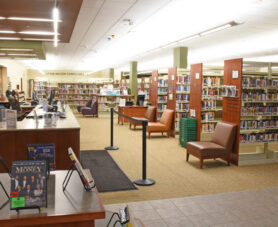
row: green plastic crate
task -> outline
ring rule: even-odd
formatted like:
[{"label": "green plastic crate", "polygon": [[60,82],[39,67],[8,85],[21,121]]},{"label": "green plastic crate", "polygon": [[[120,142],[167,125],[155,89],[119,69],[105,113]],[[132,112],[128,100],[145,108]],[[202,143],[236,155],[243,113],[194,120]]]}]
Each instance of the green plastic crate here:
[{"label": "green plastic crate", "polygon": [[180,118],[179,129],[179,141],[181,146],[186,147],[186,143],[190,141],[196,141],[196,119],[192,118]]}]

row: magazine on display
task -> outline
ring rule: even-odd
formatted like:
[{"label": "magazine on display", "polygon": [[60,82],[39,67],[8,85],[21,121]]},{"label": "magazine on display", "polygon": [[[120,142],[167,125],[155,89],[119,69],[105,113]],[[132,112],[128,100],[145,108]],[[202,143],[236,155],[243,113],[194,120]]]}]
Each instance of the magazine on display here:
[{"label": "magazine on display", "polygon": [[55,148],[54,144],[28,144],[27,147],[28,155],[28,159],[31,160],[46,160],[47,164],[47,170],[49,171],[47,172],[56,170],[55,157]]},{"label": "magazine on display", "polygon": [[91,175],[88,174],[87,171],[84,170],[81,164],[75,154],[71,147],[68,148],[68,153],[70,158],[73,162],[75,166],[75,167],[79,174],[86,189],[91,189],[95,187],[95,183],[94,180]]},{"label": "magazine on display", "polygon": [[11,178],[10,203],[10,209],[13,210],[21,209],[36,208],[47,207],[47,168],[45,160],[38,160],[34,161],[31,160],[27,161],[13,161],[12,164]]}]

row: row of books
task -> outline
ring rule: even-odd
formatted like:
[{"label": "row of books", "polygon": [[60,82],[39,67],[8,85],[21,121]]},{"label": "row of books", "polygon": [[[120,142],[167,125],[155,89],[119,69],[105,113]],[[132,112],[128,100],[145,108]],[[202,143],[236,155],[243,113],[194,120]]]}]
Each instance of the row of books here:
[{"label": "row of books", "polygon": [[203,123],[202,126],[202,131],[203,133],[207,133],[214,132],[215,128],[215,124],[211,123]]},{"label": "row of books", "polygon": [[70,89],[88,89],[95,88],[98,86],[91,84],[86,84],[88,85],[82,84],[59,84],[60,89],[61,88]]},{"label": "row of books", "polygon": [[186,85],[177,85],[176,88],[176,92],[190,92],[190,86]]},{"label": "row of books", "polygon": [[177,78],[177,83],[190,83],[190,76],[188,75],[178,75]]},{"label": "row of books", "polygon": [[205,121],[207,121],[214,120],[215,116],[215,112],[203,112],[201,115],[201,119]]},{"label": "row of books", "polygon": [[57,92],[64,94],[90,94],[88,93],[93,94],[97,94],[98,92],[98,90],[94,89],[89,89],[91,90],[85,89],[87,90],[80,89],[82,90],[77,89],[71,90],[63,89],[59,89],[59,91]]},{"label": "row of books", "polygon": [[214,109],[216,108],[216,100],[204,100],[206,101],[202,101],[202,108],[203,110]]},{"label": "row of books", "polygon": [[189,117],[189,112],[184,113],[176,112],[176,117],[177,119],[181,118],[185,118]]},{"label": "row of books", "polygon": [[158,87],[158,94],[163,93],[167,93],[168,92],[168,88],[164,88]]},{"label": "row of books", "polygon": [[254,105],[256,106],[242,107],[241,108],[241,116],[245,116],[252,115],[256,116],[259,115],[278,115],[278,106],[264,106]]},{"label": "row of books", "polygon": [[202,95],[205,96],[219,96],[220,94],[220,89],[218,88],[203,88],[202,91]]},{"label": "row of books", "polygon": [[98,103],[98,110],[101,111],[108,111],[109,109],[109,107],[104,103]]},{"label": "row of books", "polygon": [[47,93],[43,90],[39,90],[35,92],[37,93],[35,94],[40,95],[45,95]]},{"label": "row of books", "polygon": [[163,96],[158,96],[158,102],[167,102],[167,95]]},{"label": "row of books", "polygon": [[167,109],[167,104],[164,104],[158,103],[158,108],[157,106],[158,110],[158,111],[162,111]]},{"label": "row of books", "polygon": [[265,142],[273,142],[278,141],[278,133],[260,133],[256,134],[241,134],[240,137],[240,142],[243,143],[248,143]]},{"label": "row of books", "polygon": [[75,105],[80,106],[85,106],[87,102],[88,101],[75,101]]},{"label": "row of books", "polygon": [[267,79],[263,78],[257,78],[243,77],[242,82],[242,86],[245,87],[260,87],[264,88],[271,87],[277,87],[278,85],[278,80]]},{"label": "row of books", "polygon": [[278,93],[264,93],[256,91],[250,91],[248,92],[242,92],[242,101],[278,101]]},{"label": "row of books", "polygon": [[220,78],[218,77],[203,77],[203,86],[209,86],[207,87],[216,86],[220,86]]},{"label": "row of books", "polygon": [[245,120],[240,122],[240,128],[241,130],[256,129],[274,128],[278,128],[278,120]]},{"label": "row of books", "polygon": [[62,100],[88,100],[88,97],[87,96],[73,95],[71,96],[59,95],[59,99]]},{"label": "row of books", "polygon": [[176,96],[176,100],[179,101],[189,101],[190,95],[188,94],[177,94]]},{"label": "row of books", "polygon": [[161,118],[162,117],[162,113],[157,113],[157,120],[159,121]]},{"label": "row of books", "polygon": [[188,111],[189,109],[189,104],[185,103],[176,103],[176,110],[179,111]]},{"label": "row of books", "polygon": [[168,87],[168,80],[164,79],[159,79],[158,82],[158,87]]},{"label": "row of books", "polygon": [[45,86],[35,86],[34,89],[36,91],[40,90],[44,90],[45,88]]}]

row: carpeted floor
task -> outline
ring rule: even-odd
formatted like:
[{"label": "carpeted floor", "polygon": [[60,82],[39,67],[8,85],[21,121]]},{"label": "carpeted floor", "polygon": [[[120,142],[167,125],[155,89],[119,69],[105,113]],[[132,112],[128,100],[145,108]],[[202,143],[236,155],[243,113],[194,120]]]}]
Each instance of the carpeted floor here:
[{"label": "carpeted floor", "polygon": [[[153,178],[156,182],[155,186],[147,187],[139,187],[138,185],[139,190],[105,193],[101,193],[102,200],[105,204],[122,203],[126,202],[173,198],[200,195],[265,188],[269,187],[278,186],[278,164],[274,164],[238,167],[233,165],[229,167],[219,161],[204,161],[204,169],[199,170],[199,160],[190,156],[190,163],[185,162],[185,149],[179,146],[177,138],[169,138],[159,136],[147,140],[147,169],[148,177]],[[120,147],[119,151],[108,151],[114,159],[132,181],[142,176],[142,140],[141,131],[137,131],[129,130],[128,125],[117,125],[115,119],[114,136],[115,140],[114,144]],[[86,118],[79,115],[76,115],[81,127],[81,150],[100,150],[109,145],[110,137],[109,118]]]}]

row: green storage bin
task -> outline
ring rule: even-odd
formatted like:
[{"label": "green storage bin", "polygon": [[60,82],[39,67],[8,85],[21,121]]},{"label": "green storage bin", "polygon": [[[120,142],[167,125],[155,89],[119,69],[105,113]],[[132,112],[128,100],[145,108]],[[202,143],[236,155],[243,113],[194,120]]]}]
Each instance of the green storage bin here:
[{"label": "green storage bin", "polygon": [[190,141],[196,141],[196,119],[194,118],[180,118],[179,131],[179,139],[180,145],[186,148],[186,143]]}]

